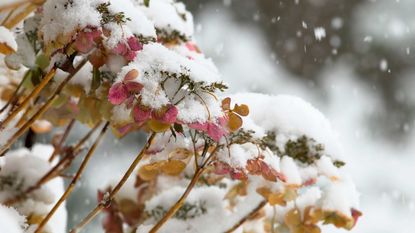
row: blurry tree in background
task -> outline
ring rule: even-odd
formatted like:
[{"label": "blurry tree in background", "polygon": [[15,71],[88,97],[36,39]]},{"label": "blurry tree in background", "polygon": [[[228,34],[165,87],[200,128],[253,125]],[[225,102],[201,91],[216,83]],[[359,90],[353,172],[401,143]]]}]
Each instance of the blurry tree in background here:
[{"label": "blurry tree in background", "polygon": [[[409,78],[405,74],[415,63],[415,56],[410,52],[415,48],[410,40],[403,40],[412,35],[410,28],[400,28],[405,26],[399,21],[411,22],[410,13],[405,12],[414,4],[409,1],[341,0],[280,0],[276,1],[264,0],[244,0],[240,1],[224,0],[200,1],[186,0],[187,7],[197,16],[197,12],[203,9],[208,5],[215,3],[226,7],[231,11],[236,22],[254,26],[262,30],[268,45],[272,50],[271,56],[276,56],[279,64],[297,77],[315,83],[318,89],[322,70],[338,61],[345,61],[352,64],[357,74],[377,92],[383,96],[383,102],[388,113],[371,117],[370,122],[377,122],[373,126],[378,134],[399,140],[405,135],[407,124],[413,116],[413,106],[405,100],[405,95],[396,88],[403,80]],[[324,38],[317,38],[315,32],[320,29],[324,29]],[[368,26],[375,29],[371,31],[366,30]],[[375,34],[379,32],[381,36]]]}]

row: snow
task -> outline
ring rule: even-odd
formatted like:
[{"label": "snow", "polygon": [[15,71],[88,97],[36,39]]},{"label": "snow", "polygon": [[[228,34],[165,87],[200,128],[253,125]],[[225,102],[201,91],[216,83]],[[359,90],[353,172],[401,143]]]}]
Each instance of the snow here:
[{"label": "snow", "polygon": [[314,29],[314,33],[315,37],[318,41],[320,41],[324,38],[326,37],[326,32],[325,28],[321,27],[318,27]]},{"label": "snow", "polygon": [[174,0],[152,0],[149,5],[149,7],[142,6],[141,8],[144,13],[150,20],[154,22],[155,27],[160,30],[163,30],[169,33],[176,31],[181,33],[188,38],[192,37],[194,28],[193,23],[193,18],[191,14],[187,12],[183,3],[172,1]]},{"label": "snow", "polygon": [[[25,190],[35,184],[57,161],[50,164],[48,160],[54,148],[50,145],[35,144],[32,150],[30,151],[24,148],[13,150],[7,153],[5,157],[0,158],[0,164],[2,168],[0,171],[0,177],[11,177],[12,181],[13,181],[8,189],[2,190],[0,192],[0,202],[3,202],[11,198],[19,192]],[[62,178],[55,178],[44,185],[39,189],[33,192],[25,199],[15,206],[19,213],[28,216],[36,214],[41,216],[47,214],[54,204],[57,199],[63,194],[64,183]],[[48,224],[48,228],[57,233],[64,233],[66,230],[66,222],[67,214],[66,210],[62,206],[51,219]]]},{"label": "snow", "polygon": [[10,207],[7,207],[0,204],[0,231],[6,233],[22,233],[26,232],[24,231],[26,227],[26,221],[25,217],[20,215],[16,210]]},{"label": "snow", "polygon": [[17,51],[18,46],[17,45],[14,34],[9,30],[3,26],[0,26],[0,45],[3,44],[5,45],[14,51]]},{"label": "snow", "polygon": [[329,122],[324,115],[310,104],[297,97],[286,95],[280,95],[274,96],[261,94],[247,93],[233,95],[232,98],[238,103],[244,103],[251,107],[249,117],[259,126],[268,131],[275,131],[277,134],[277,139],[285,139],[278,142],[284,144],[290,138],[303,135],[315,139],[318,143],[322,143],[325,147],[325,151],[330,157],[341,160],[343,156],[343,150],[340,144],[336,133]]}]

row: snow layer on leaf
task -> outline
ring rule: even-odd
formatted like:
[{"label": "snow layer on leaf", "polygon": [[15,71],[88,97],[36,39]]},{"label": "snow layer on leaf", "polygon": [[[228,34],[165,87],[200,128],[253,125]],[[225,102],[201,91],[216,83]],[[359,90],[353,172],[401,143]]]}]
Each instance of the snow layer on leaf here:
[{"label": "snow layer on leaf", "polygon": [[0,205],[0,232],[9,233],[23,233],[26,227],[26,221],[25,217],[20,215],[15,209]]},{"label": "snow layer on leaf", "polygon": [[135,5],[134,5],[132,0],[110,0],[111,5],[109,7],[110,10],[114,12],[123,12],[128,19],[126,23],[127,28],[134,34],[138,36],[149,37],[154,37],[154,39],[156,35],[154,25],[145,15],[141,9]]},{"label": "snow layer on leaf", "polygon": [[163,30],[169,33],[176,31],[183,35],[187,37],[191,37],[194,31],[193,18],[191,14],[187,12],[183,3],[176,2],[172,0],[151,0],[149,6],[149,7],[142,6],[141,8],[148,18],[153,21],[156,28],[160,30]]},{"label": "snow layer on leaf", "polygon": [[247,104],[250,108],[250,112],[249,117],[258,125],[268,131],[273,131],[277,133],[277,137],[280,136],[286,137],[287,140],[294,136],[300,136],[305,135],[324,145],[326,153],[336,159],[342,159],[342,149],[338,141],[337,136],[330,124],[323,114],[311,105],[300,98],[287,95],[281,95],[273,96],[261,94],[249,93],[244,94],[237,94],[232,97],[236,102]]},{"label": "snow layer on leaf", "polygon": [[59,35],[65,35],[72,34],[73,30],[81,29],[88,26],[91,26],[99,28],[100,26],[101,15],[96,9],[97,5],[106,1],[100,0],[75,0],[70,2],[66,0],[48,0],[43,6],[43,12],[44,12],[41,23],[42,26],[40,30],[43,35],[44,40],[48,42],[56,40]]},{"label": "snow layer on leaf", "polygon": [[[224,230],[220,223],[227,218],[225,204],[223,200],[226,190],[211,186],[209,187],[197,187],[193,189],[186,200],[186,203],[190,204],[203,205],[204,212],[199,212],[197,213],[193,210],[187,213],[188,218],[186,220],[175,218],[170,219],[158,232],[163,233],[178,232],[189,233],[200,232],[198,233],[219,232]],[[175,187],[164,191],[147,202],[146,203],[146,210],[151,212],[152,209],[161,207],[165,210],[168,210],[179,198],[184,191],[184,188],[180,187]],[[143,226],[142,228],[139,228],[137,232],[147,232],[147,227]]]},{"label": "snow layer on leaf", "polygon": [[0,44],[4,44],[7,46],[11,49],[15,51],[17,51],[17,44],[15,40],[14,34],[6,28],[2,26],[0,26]]},{"label": "snow layer on leaf", "polygon": [[353,182],[347,177],[343,177],[341,180],[329,183],[325,188],[323,198],[322,206],[324,210],[338,211],[347,216],[351,218],[351,208],[355,208],[358,209],[359,201],[359,195]]},{"label": "snow layer on leaf", "polygon": [[156,43],[150,43],[152,44],[145,45],[143,50],[139,52],[137,57],[134,62],[140,66],[144,70],[151,68],[171,73],[182,74],[188,74],[193,81],[198,82],[204,82],[208,84],[213,82],[220,81],[220,77],[217,69],[214,65],[210,59],[203,58],[196,60],[192,60],[173,51],[160,44]]}]

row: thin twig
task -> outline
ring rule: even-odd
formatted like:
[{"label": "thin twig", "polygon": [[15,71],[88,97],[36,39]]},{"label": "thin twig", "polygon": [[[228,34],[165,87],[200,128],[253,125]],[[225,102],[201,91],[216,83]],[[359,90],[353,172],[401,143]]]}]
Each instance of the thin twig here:
[{"label": "thin twig", "polygon": [[69,232],[72,233],[76,233],[83,229],[86,225],[90,223],[103,209],[111,205],[111,203],[117,194],[126,182],[133,172],[138,164],[144,156],[147,149],[149,148],[153,141],[156,135],[156,133],[152,133],[147,142],[139,153],[126,172],[122,178],[118,183],[106,197],[77,225]]},{"label": "thin twig", "polygon": [[61,92],[66,85],[74,76],[88,61],[89,60],[85,59],[80,62],[80,64],[75,68],[74,72],[67,76],[60,84],[55,90],[52,95],[48,98],[45,104],[23,125],[7,142],[0,150],[0,154],[4,154],[5,150],[6,152],[10,146],[24,133],[37,119],[42,116],[44,112],[46,112],[53,103],[54,101]]},{"label": "thin twig", "polygon": [[54,166],[41,178],[33,185],[18,195],[4,202],[5,206],[10,206],[24,199],[27,195],[36,190],[40,188],[41,186],[57,176],[68,167],[70,166],[72,162],[79,154],[81,146],[87,141],[96,130],[102,122],[98,122],[76,145],[72,147],[73,149]]},{"label": "thin twig", "polygon": [[96,148],[102,139],[109,126],[109,122],[107,122],[102,129],[96,140],[89,150],[82,162],[79,168],[68,187],[67,188],[64,193],[58,201],[38,226],[34,233],[41,233],[44,227],[57,210],[63,202],[64,202],[74,189],[77,182],[80,178],[94,152],[95,152]]},{"label": "thin twig", "polygon": [[267,203],[266,201],[261,201],[260,204],[244,217],[240,220],[228,230],[223,233],[231,233],[233,232],[241,226],[247,221],[253,218],[261,209],[265,207]]},{"label": "thin twig", "polygon": [[[179,199],[167,212],[163,217],[162,219],[157,222],[149,232],[150,233],[155,233],[172,217],[173,217],[176,212],[182,207],[185,202],[186,199],[196,184],[203,173],[206,169],[206,166],[213,157],[215,154],[218,147],[217,145],[215,148],[203,164],[197,169],[196,169],[195,173],[192,178],[185,191]],[[207,152],[207,150],[204,150],[204,153],[200,156],[203,158]]]},{"label": "thin twig", "polygon": [[52,162],[56,156],[57,155],[61,152],[63,144],[68,136],[71,130],[72,129],[75,122],[75,119],[72,119],[69,123],[64,132],[59,142],[54,149],[53,153],[52,154],[47,161]]},{"label": "thin twig", "polygon": [[5,110],[6,110],[8,106],[14,102],[16,99],[17,101],[19,94],[18,96],[21,87],[22,87],[24,82],[25,82],[27,77],[29,76],[27,75],[25,75],[22,79],[20,83],[19,83],[11,97],[5,105],[0,109],[0,113],[1,113]]},{"label": "thin twig", "polygon": [[1,26],[3,26],[9,29],[11,29],[14,27],[29,15],[39,6],[34,5],[36,4],[29,3],[26,7],[15,16],[6,22]]},{"label": "thin twig", "polygon": [[18,107],[11,112],[9,114],[0,124],[1,129],[2,128],[6,128],[6,127],[22,109],[26,108],[26,107],[34,97],[35,99],[43,89],[55,75],[56,73],[56,68],[54,67],[48,72],[42,80],[32,91],[23,101]]}]

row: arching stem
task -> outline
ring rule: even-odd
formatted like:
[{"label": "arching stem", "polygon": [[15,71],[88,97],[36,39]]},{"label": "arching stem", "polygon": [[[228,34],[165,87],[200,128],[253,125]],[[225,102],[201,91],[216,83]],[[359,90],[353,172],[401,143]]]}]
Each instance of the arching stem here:
[{"label": "arching stem", "polygon": [[72,73],[65,78],[59,85],[52,94],[47,100],[45,104],[24,124],[19,129],[7,142],[1,149],[0,151],[0,155],[3,155],[8,149],[26,130],[40,117],[46,112],[53,103],[54,101],[61,92],[66,85],[74,76],[88,61],[89,60],[85,59],[78,64],[73,73]]},{"label": "arching stem", "polygon": [[64,193],[58,201],[38,226],[38,228],[33,232],[36,233],[40,233],[51,218],[60,206],[67,198],[72,192],[77,182],[80,178],[88,163],[90,159],[94,153],[98,145],[107,131],[109,124],[109,122],[107,122],[102,129],[96,140],[89,150],[82,162],[78,170],[67,188]]},{"label": "arching stem", "polygon": [[238,229],[241,226],[246,222],[254,217],[255,217],[256,214],[265,207],[267,203],[266,201],[261,201],[258,206],[255,208],[249,213],[234,225],[228,230],[223,233],[231,233]]},{"label": "arching stem", "polygon": [[70,231],[70,233],[76,233],[80,231],[81,230],[93,220],[103,209],[111,205],[111,203],[117,194],[126,182],[131,175],[138,164],[144,156],[147,149],[149,148],[153,141],[156,135],[156,133],[152,133],[147,142],[137,156],[130,166],[122,178],[112,190],[108,195],[106,195],[105,199],[98,204],[81,222]]}]

